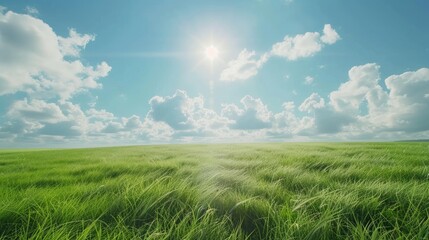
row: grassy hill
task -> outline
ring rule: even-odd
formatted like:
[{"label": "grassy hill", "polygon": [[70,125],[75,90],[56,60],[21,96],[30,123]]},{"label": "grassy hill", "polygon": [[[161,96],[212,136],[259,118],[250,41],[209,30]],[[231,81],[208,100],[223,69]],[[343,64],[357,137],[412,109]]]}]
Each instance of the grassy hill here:
[{"label": "grassy hill", "polygon": [[334,143],[198,145],[171,145],[62,150],[12,151],[0,151],[0,239],[275,239],[429,239],[429,143],[421,143]]}]

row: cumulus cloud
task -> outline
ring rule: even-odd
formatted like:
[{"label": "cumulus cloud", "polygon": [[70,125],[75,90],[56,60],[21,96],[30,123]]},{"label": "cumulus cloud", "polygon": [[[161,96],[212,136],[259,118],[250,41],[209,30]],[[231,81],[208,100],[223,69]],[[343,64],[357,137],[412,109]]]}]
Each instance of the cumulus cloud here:
[{"label": "cumulus cloud", "polygon": [[272,113],[268,109],[268,107],[263,103],[261,99],[247,95],[240,100],[240,101],[244,108],[240,108],[233,104],[225,105],[223,107],[221,115],[234,121],[230,125],[232,129],[251,130],[268,128],[271,127],[272,121],[271,123]]},{"label": "cumulus cloud", "polygon": [[220,76],[220,81],[228,81],[245,80],[252,77],[258,73],[258,71],[268,59],[268,55],[264,53],[261,57],[257,58],[255,51],[249,51],[245,49],[240,52],[240,53],[236,59],[229,62],[227,68],[223,70]]},{"label": "cumulus cloud", "polygon": [[164,122],[174,129],[178,129],[180,130],[192,128],[194,123],[192,117],[193,111],[199,108],[202,108],[203,102],[202,98],[189,98],[185,91],[179,90],[172,96],[163,97],[157,96],[150,99],[149,103],[151,108],[147,116],[155,121],[160,121]]},{"label": "cumulus cloud", "polygon": [[398,75],[392,75],[385,80],[386,87],[390,91],[388,97],[388,122],[393,123],[394,128],[407,131],[420,131],[429,130],[429,100],[427,96],[429,92],[429,68],[422,68],[415,71],[411,71]]},{"label": "cumulus cloud", "polygon": [[[382,85],[379,65],[371,63],[353,67],[348,71],[348,79],[326,97],[327,101],[317,93],[313,93],[301,103],[284,102],[279,112],[272,112],[260,98],[248,95],[244,96],[238,103],[223,104],[220,112],[206,107],[204,96],[191,96],[179,89],[170,96],[154,96],[149,101],[150,111],[143,117],[135,115],[127,117],[117,116],[105,109],[96,109],[94,103],[87,110],[69,100],[78,92],[101,87],[99,80],[109,74],[111,68],[105,61],[93,66],[83,64],[79,55],[90,42],[95,40],[95,35],[78,33],[75,29],[70,29],[67,37],[58,36],[49,25],[36,17],[25,14],[19,14],[0,8],[0,96],[20,92],[21,99],[14,101],[3,116],[0,125],[0,142],[58,142],[97,143],[104,144],[188,141],[243,141],[294,138],[302,139],[327,138],[396,138],[407,136],[424,138],[429,136],[429,68],[424,68],[387,77]],[[340,35],[327,23],[322,32],[309,32],[292,36],[286,36],[282,42],[274,44],[271,51],[260,55],[244,49],[235,60],[229,62],[220,79],[224,81],[244,80],[255,76],[271,56],[283,57],[291,61],[312,56],[324,47],[340,40]],[[306,76],[305,83],[310,84],[315,80],[312,76]]]},{"label": "cumulus cloud", "polygon": [[333,44],[341,38],[336,31],[332,28],[330,24],[325,24],[323,31],[323,36],[318,32],[308,32],[304,34],[299,34],[295,36],[291,37],[286,35],[282,42],[275,43],[272,47],[271,53],[274,55],[287,58],[287,59],[292,61],[301,58],[309,57],[320,51],[325,44]]},{"label": "cumulus cloud", "polygon": [[68,102],[63,102],[49,103],[43,100],[25,100],[19,100],[12,104],[6,116],[6,121],[0,125],[0,134],[7,136],[11,140],[23,141],[24,138],[32,142],[36,142],[44,139],[60,142],[64,142],[73,138],[79,144],[88,143],[106,144],[108,142],[116,143],[121,142],[139,141],[157,139],[166,132],[165,127],[158,124],[149,123],[150,121],[146,119],[142,120],[139,116],[133,115],[129,117],[118,118],[111,113],[104,110],[90,109],[84,112],[79,105]]},{"label": "cumulus cloud", "polygon": [[338,33],[332,27],[330,24],[326,24],[324,25],[323,34],[320,39],[323,43],[328,44],[333,44],[336,42],[341,39]]},{"label": "cumulus cloud", "polygon": [[325,107],[325,103],[324,99],[320,97],[317,93],[313,93],[306,99],[305,99],[303,103],[299,106],[299,110],[303,112],[311,112],[317,109],[323,108]]},{"label": "cumulus cloud", "polygon": [[[70,36],[66,38],[57,35],[50,26],[41,20],[32,16],[24,14],[20,14],[10,11],[4,13],[0,11],[0,36],[2,40],[0,43],[0,64],[0,95],[11,94],[17,92],[23,92],[36,97],[68,99],[75,93],[83,90],[97,88],[102,85],[97,81],[103,77],[107,76],[111,68],[107,63],[102,62],[96,66],[91,66],[85,65],[78,59],[79,53],[86,45],[90,41],[95,40],[93,35],[79,34],[74,30],[70,30]],[[69,57],[75,57],[71,60]]]},{"label": "cumulus cloud", "polygon": [[[365,98],[369,97],[370,94],[375,95],[376,93],[379,97],[375,98],[385,98],[378,101],[385,101],[386,95],[383,95],[384,92],[382,91],[377,94],[381,88],[378,83],[380,81],[379,66],[374,63],[370,63],[364,65],[352,67],[349,71],[349,80],[346,82],[341,84],[338,90],[331,92],[330,97],[330,101],[334,108],[338,111],[357,111],[360,105]],[[370,101],[376,105],[380,105],[374,102]]]},{"label": "cumulus cloud", "polygon": [[[377,138],[382,139],[419,137],[424,138],[429,136],[429,101],[427,96],[429,91],[429,69],[424,68],[391,76],[385,79],[385,88],[380,85],[380,66],[371,63],[350,68],[348,79],[329,95],[329,102],[317,93],[313,93],[298,106],[293,102],[284,102],[280,112],[272,112],[260,98],[247,95],[240,100],[240,104],[224,104],[220,113],[206,107],[202,96],[190,96],[184,91],[178,90],[170,96],[155,96],[149,100],[150,111],[144,118],[134,115],[127,117],[118,117],[104,109],[91,108],[83,112],[79,105],[66,101],[49,102],[45,100],[31,99],[18,100],[13,103],[4,118],[4,122],[0,126],[0,135],[9,141],[30,142],[44,141],[63,142],[73,139],[78,142],[92,142],[116,144],[121,143],[172,142],[181,141],[190,142],[245,141],[279,139],[319,140],[328,139],[366,139]],[[366,110],[362,110],[361,104],[367,104]]]},{"label": "cumulus cloud", "polygon": [[2,127],[1,131],[13,134],[25,133],[27,135],[55,135],[64,137],[79,136],[85,132],[88,126],[88,123],[86,117],[78,105],[73,104],[69,102],[64,102],[59,104],[46,102],[42,100],[26,100],[19,100],[12,104],[7,114],[8,120],[6,124],[5,123],[6,128]]},{"label": "cumulus cloud", "polygon": [[204,104],[204,99],[202,96],[196,97],[190,97],[184,90],[178,90],[171,96],[164,97],[156,96],[150,99],[149,103],[151,108],[146,117],[152,121],[165,123],[173,129],[178,131],[189,130],[193,129],[204,132],[204,130],[221,128],[226,125],[226,119],[221,117],[214,111],[205,107]]},{"label": "cumulus cloud", "polygon": [[136,130],[142,130],[144,124],[140,118],[139,116],[133,115],[131,117],[127,118],[123,118],[119,121],[111,120],[106,123],[101,131],[105,133],[130,132]]},{"label": "cumulus cloud", "polygon": [[312,56],[323,48],[324,45],[329,44],[333,44],[339,40],[341,40],[339,34],[334,30],[330,24],[325,24],[322,34],[318,32],[308,32],[294,36],[285,36],[283,41],[273,44],[271,51],[264,53],[259,56],[256,55],[255,51],[248,51],[247,49],[243,49],[240,53],[237,58],[229,62],[226,68],[222,72],[220,76],[220,81],[228,81],[245,80],[255,76],[262,67],[268,60],[272,56],[284,57],[291,61],[294,61],[298,59]]},{"label": "cumulus cloud", "polygon": [[167,124],[163,122],[157,122],[150,119],[146,118],[143,124],[143,130],[149,140],[153,141],[157,141],[166,142],[171,141],[174,133],[174,129],[173,129]]},{"label": "cumulus cloud", "polygon": [[314,114],[314,123],[317,130],[313,135],[322,134],[334,134],[342,131],[344,127],[355,121],[355,116],[345,113],[336,111],[329,107],[323,108],[314,109],[315,116]]},{"label": "cumulus cloud", "polygon": [[[412,132],[429,130],[429,101],[425,96],[429,91],[429,69],[423,68],[397,75],[392,75],[385,79],[386,90],[380,84],[380,66],[373,63],[353,67],[349,72],[349,80],[341,85],[338,90],[334,91],[330,94],[330,104],[336,112],[353,116],[357,120],[357,124],[353,126],[356,129],[363,129],[369,131],[395,131]],[[363,112],[359,109],[364,104],[368,110],[367,112]]]},{"label": "cumulus cloud", "polygon": [[20,100],[13,103],[7,115],[10,119],[22,119],[30,121],[36,121],[48,123],[56,123],[62,121],[66,119],[58,105],[39,100],[33,100],[29,101],[26,99]]},{"label": "cumulus cloud", "polygon": [[271,53],[274,55],[287,58],[289,60],[297,60],[297,59],[311,56],[318,52],[322,49],[322,45],[320,41],[320,34],[317,32],[308,32],[304,34],[299,34],[294,37],[286,36],[282,42],[275,43],[272,48]]},{"label": "cumulus cloud", "polygon": [[86,113],[90,119],[108,120],[112,120],[116,118],[113,113],[111,113],[107,111],[104,109],[99,110],[94,108],[91,108],[87,110]]},{"label": "cumulus cloud", "polygon": [[102,130],[103,133],[117,133],[121,131],[123,131],[124,128],[122,124],[118,122],[112,122],[114,121],[107,123]]},{"label": "cumulus cloud", "polygon": [[[340,137],[347,139],[360,137],[361,139],[376,138],[407,138],[411,136],[428,136],[429,124],[429,101],[427,95],[429,91],[429,68],[424,68],[390,76],[385,79],[385,87],[381,86],[380,66],[374,63],[351,67],[348,74],[350,78],[340,85],[338,89],[333,91],[329,95],[329,103],[325,101],[319,94],[313,93],[301,103],[298,110],[311,114],[300,118],[292,112],[286,110],[275,115],[276,126],[281,127],[273,132],[296,134],[308,134],[313,137],[322,136]],[[307,124],[303,131],[297,132],[290,129],[298,129],[299,124],[305,117]],[[287,109],[292,109],[293,105],[289,103]],[[289,123],[288,128],[281,128],[287,126],[281,123]]]},{"label": "cumulus cloud", "polygon": [[314,119],[310,117],[306,116],[299,118],[295,113],[295,102],[286,102],[282,104],[283,109],[281,112],[274,114],[273,127],[266,133],[270,136],[277,138],[288,138],[295,137],[301,135],[306,135],[308,131],[314,127]]},{"label": "cumulus cloud", "polygon": [[40,128],[36,133],[39,135],[49,135],[65,137],[75,137],[80,136],[82,135],[84,130],[82,129],[80,125],[76,125],[76,122],[72,120],[67,120],[69,121],[65,121],[52,124],[47,124]]}]

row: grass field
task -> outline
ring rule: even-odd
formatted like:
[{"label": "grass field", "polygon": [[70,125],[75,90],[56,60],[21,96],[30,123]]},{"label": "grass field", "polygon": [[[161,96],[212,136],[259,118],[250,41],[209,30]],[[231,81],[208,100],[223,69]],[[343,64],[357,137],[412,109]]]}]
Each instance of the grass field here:
[{"label": "grass field", "polygon": [[201,145],[168,145],[62,150],[10,151],[4,150],[0,152],[0,239],[275,239],[429,239],[429,143],[421,143],[324,143]]}]

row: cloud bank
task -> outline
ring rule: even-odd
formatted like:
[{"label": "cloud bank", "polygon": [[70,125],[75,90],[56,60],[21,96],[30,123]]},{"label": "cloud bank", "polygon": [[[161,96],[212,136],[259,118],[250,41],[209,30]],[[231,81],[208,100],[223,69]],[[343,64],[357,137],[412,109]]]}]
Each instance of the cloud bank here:
[{"label": "cloud bank", "polygon": [[[57,144],[71,146],[107,145],[179,142],[236,142],[294,140],[330,140],[357,139],[372,140],[429,138],[429,68],[422,68],[390,76],[384,79],[380,77],[380,66],[374,62],[352,67],[348,72],[348,78],[326,96],[314,92],[301,102],[284,102],[280,111],[274,112],[258,96],[244,95],[238,103],[223,103],[217,111],[207,107],[204,96],[190,96],[185,90],[177,90],[168,96],[153,96],[147,103],[150,109],[144,116],[132,115],[127,117],[117,116],[105,109],[97,109],[93,103],[87,110],[71,99],[76,93],[101,87],[100,79],[109,75],[111,68],[105,61],[95,66],[84,64],[81,59],[81,53],[90,42],[95,41],[95,35],[78,33],[75,29],[70,29],[67,37],[58,36],[48,24],[32,16],[3,10],[0,15],[0,95],[15,94],[16,98],[1,118],[0,127],[0,146],[48,146]],[[256,52],[244,49],[235,60],[231,61],[222,76],[225,81],[245,80],[255,75],[269,58],[275,56],[293,61],[314,55],[327,45],[333,44],[341,38],[328,23],[321,33],[311,32],[290,37],[286,36],[283,41],[274,44],[270,52],[257,56]],[[306,80],[310,85],[315,79],[308,75]]]},{"label": "cloud bank", "polygon": [[6,115],[6,121],[0,126],[0,134],[6,142],[26,141],[39,142],[59,141],[66,142],[70,141],[108,143],[192,142],[245,141],[298,140],[332,140],[353,139],[374,140],[424,138],[429,137],[429,68],[423,68],[387,77],[384,81],[386,88],[381,87],[380,66],[374,63],[352,67],[349,71],[347,80],[325,98],[314,92],[296,107],[296,102],[284,102],[282,112],[272,112],[261,98],[247,95],[240,100],[240,104],[223,104],[219,113],[206,106],[204,96],[191,97],[184,90],[178,90],[170,96],[155,96],[148,101],[150,109],[145,117],[133,116],[120,118],[103,109],[90,108],[84,112],[79,105],[66,101],[50,102],[38,99],[26,99],[14,101]]}]

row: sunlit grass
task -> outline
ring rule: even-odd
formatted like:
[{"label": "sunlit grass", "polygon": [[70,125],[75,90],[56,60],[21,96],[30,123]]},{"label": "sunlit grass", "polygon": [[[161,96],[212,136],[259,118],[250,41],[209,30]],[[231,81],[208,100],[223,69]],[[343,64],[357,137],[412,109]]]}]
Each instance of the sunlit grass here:
[{"label": "sunlit grass", "polygon": [[8,151],[0,151],[0,239],[7,239],[352,239],[429,239],[429,143],[309,143],[305,144],[248,144],[226,145],[173,145],[64,150]]}]

